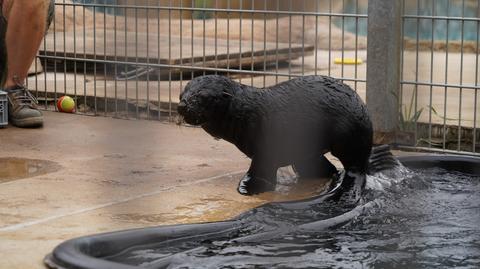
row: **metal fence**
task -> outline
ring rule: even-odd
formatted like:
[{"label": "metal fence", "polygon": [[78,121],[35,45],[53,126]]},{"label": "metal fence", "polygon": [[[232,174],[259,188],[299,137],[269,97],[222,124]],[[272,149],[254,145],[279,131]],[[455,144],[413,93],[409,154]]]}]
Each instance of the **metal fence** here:
[{"label": "metal fence", "polygon": [[480,138],[477,129],[478,120],[479,60],[480,1],[456,0],[421,0],[410,2],[407,7],[408,0],[403,2],[404,15],[402,20],[404,40],[402,54],[401,99],[401,128],[414,133],[415,146],[433,149],[463,151],[475,153],[479,152],[479,144]]},{"label": "metal fence", "polygon": [[[259,87],[267,87],[293,77],[313,74],[333,76],[351,85],[363,99],[367,99],[367,33],[371,38],[376,33],[368,33],[367,24],[369,9],[367,0],[237,0],[164,0],[160,1],[56,0],[56,17],[41,47],[38,59],[28,80],[28,87],[34,91],[44,109],[55,110],[54,104],[60,96],[69,95],[75,98],[78,113],[126,118],[174,121],[179,92],[192,77],[205,74],[222,74],[231,76],[241,82]],[[476,128],[478,77],[478,14],[480,0],[401,0],[402,18],[397,18],[403,29],[400,37],[406,42],[397,42],[401,61],[395,68],[400,75],[396,83],[398,111],[395,109],[396,125],[412,139],[408,142],[415,146],[476,152],[479,140]],[[463,6],[463,12],[453,14],[453,6]],[[446,36],[440,36],[442,29],[446,29]]]}]

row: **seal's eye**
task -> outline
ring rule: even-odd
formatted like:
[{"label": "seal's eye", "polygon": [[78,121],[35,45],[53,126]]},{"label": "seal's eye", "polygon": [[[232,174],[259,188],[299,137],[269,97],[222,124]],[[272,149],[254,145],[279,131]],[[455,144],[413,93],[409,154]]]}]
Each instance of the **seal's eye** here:
[{"label": "seal's eye", "polygon": [[198,92],[195,96],[196,99],[200,102],[208,102],[210,98],[210,96],[208,92],[207,92],[201,91],[203,92]]},{"label": "seal's eye", "polygon": [[223,93],[222,91],[223,96],[234,97],[233,94],[223,91]]}]

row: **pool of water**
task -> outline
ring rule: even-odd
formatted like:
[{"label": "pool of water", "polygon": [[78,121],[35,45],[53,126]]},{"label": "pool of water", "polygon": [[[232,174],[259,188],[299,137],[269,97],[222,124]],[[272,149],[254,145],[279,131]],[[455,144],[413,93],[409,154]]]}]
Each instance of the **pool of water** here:
[{"label": "pool of water", "polygon": [[3,183],[20,179],[32,177],[49,173],[56,171],[60,169],[60,165],[51,161],[31,159],[15,158],[10,158],[6,157],[4,158],[0,158],[0,183]]},{"label": "pool of water", "polygon": [[[108,259],[120,263],[150,268],[270,268],[478,268],[480,260],[480,177],[434,168],[412,171],[402,167],[389,173],[367,178],[367,192],[361,206],[341,207],[333,203],[290,203],[272,204],[249,211],[240,217],[242,221],[239,227],[221,232],[163,241],[157,244],[136,246]],[[330,220],[332,215],[337,216],[337,225]]]},{"label": "pool of water", "polygon": [[[462,40],[469,41],[476,41],[478,37],[480,29],[478,22],[474,21],[449,20],[441,19],[435,19],[432,23],[432,19],[427,19],[405,18],[403,25],[404,31],[404,36],[412,39],[416,39],[418,34],[419,40],[431,40],[431,39],[443,41],[458,41]],[[480,10],[478,1],[468,0],[464,1],[452,0],[406,0],[405,9],[405,15],[411,15],[449,17],[479,18]],[[334,18],[334,23],[337,27],[344,28],[346,31],[354,33],[358,31],[359,35],[367,36],[367,19],[341,18]],[[368,14],[368,7],[365,1],[358,0],[358,5],[356,0],[344,0],[345,6],[343,12],[349,14]]]},{"label": "pool of water", "polygon": [[[117,4],[117,0],[73,0],[73,2],[84,4],[95,4],[100,6],[103,5],[113,5]],[[112,14],[123,15],[124,8],[110,8],[98,7],[92,8],[94,7],[88,7],[89,9],[94,10],[96,11],[94,12],[104,12],[110,14]]]}]

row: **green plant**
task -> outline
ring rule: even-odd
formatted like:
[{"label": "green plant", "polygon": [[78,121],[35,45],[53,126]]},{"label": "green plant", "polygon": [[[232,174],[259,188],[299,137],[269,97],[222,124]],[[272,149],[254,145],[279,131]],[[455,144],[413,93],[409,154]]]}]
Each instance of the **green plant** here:
[{"label": "green plant", "polygon": [[422,108],[418,110],[413,111],[414,107],[415,96],[412,92],[412,96],[408,105],[401,104],[401,111],[399,114],[400,119],[399,120],[399,129],[402,131],[412,131],[415,129],[415,125],[417,122],[422,113],[424,108]]},{"label": "green plant", "polygon": [[[192,15],[194,19],[200,19],[204,20],[209,19],[213,17],[211,12],[206,12],[201,10],[199,11],[194,11]],[[212,1],[210,0],[195,0],[195,8],[208,8],[212,6]]]},{"label": "green plant", "polygon": [[[456,118],[451,118],[445,117],[439,114],[434,107],[430,106],[428,106],[431,111],[432,111],[434,115],[442,119],[449,121],[457,121],[460,119]],[[469,120],[464,120],[467,121]]]}]

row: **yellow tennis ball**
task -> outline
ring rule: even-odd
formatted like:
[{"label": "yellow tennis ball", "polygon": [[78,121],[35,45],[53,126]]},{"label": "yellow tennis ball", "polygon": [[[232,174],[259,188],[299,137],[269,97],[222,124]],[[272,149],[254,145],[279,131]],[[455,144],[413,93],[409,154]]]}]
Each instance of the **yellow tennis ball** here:
[{"label": "yellow tennis ball", "polygon": [[75,109],[75,102],[71,97],[67,96],[63,96],[57,100],[57,107],[60,112],[72,113]]}]

